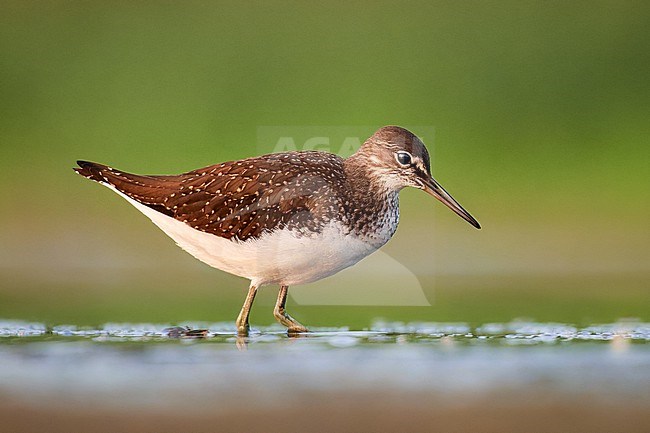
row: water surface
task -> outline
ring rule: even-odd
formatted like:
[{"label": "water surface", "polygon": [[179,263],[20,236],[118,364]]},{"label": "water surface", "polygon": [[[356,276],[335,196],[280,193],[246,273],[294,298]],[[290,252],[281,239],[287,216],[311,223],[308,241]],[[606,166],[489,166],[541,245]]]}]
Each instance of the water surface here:
[{"label": "water surface", "polygon": [[171,338],[168,324],[108,324],[93,328],[6,321],[0,323],[0,393],[21,401],[42,404],[96,404],[105,407],[150,409],[173,408],[196,412],[209,407],[224,412],[243,399],[251,406],[266,407],[293,400],[299,401],[306,395],[316,393],[339,395],[376,393],[397,398],[402,394],[422,395],[446,406],[486,397],[508,400],[533,391],[539,398],[568,399],[585,398],[610,404],[650,404],[650,324],[630,321],[581,327],[566,324],[525,322],[491,323],[475,326],[462,323],[375,323],[369,330],[319,329],[298,338],[290,338],[278,327],[255,329],[249,338],[237,338],[231,323],[194,323],[189,326],[208,330],[205,338]]}]

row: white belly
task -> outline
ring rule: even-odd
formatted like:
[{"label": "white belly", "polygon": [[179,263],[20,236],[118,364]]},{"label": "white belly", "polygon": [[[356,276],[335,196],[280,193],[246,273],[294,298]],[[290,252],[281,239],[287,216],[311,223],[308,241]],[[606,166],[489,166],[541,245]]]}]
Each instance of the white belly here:
[{"label": "white belly", "polygon": [[232,274],[250,279],[253,285],[277,284],[290,285],[309,283],[334,274],[354,264],[376,250],[380,245],[369,243],[353,235],[342,235],[342,228],[339,222],[333,220],[318,236],[305,236],[299,237],[289,230],[278,231],[263,235],[257,239],[250,239],[245,242],[230,240],[197,230],[184,223],[141,204],[118,191],[110,185],[106,185],[122,196],[150,219],[182,248],[196,258],[211,266]]}]

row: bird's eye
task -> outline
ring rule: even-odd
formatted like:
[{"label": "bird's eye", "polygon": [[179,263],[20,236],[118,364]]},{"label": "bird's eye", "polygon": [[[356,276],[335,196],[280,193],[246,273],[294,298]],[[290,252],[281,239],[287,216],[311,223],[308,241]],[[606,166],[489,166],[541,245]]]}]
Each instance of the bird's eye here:
[{"label": "bird's eye", "polygon": [[412,155],[407,152],[403,151],[398,151],[396,154],[396,159],[398,163],[404,166],[410,165],[412,161],[412,157],[410,156]]}]

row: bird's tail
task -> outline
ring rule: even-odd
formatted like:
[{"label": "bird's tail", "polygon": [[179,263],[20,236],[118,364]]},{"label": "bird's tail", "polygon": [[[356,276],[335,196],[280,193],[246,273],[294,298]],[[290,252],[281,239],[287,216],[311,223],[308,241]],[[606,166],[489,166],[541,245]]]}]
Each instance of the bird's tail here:
[{"label": "bird's tail", "polygon": [[155,176],[139,175],[123,172],[102,164],[85,161],[77,161],[78,167],[72,168],[75,172],[87,178],[113,188],[125,195],[139,202],[167,214],[171,211],[163,206],[165,199],[179,187],[181,181],[180,176]]},{"label": "bird's tail", "polygon": [[104,165],[92,162],[79,160],[77,163],[80,167],[74,167],[73,170],[77,173],[89,179],[99,182],[107,182],[107,180],[102,174],[102,170],[108,171],[109,167]]}]

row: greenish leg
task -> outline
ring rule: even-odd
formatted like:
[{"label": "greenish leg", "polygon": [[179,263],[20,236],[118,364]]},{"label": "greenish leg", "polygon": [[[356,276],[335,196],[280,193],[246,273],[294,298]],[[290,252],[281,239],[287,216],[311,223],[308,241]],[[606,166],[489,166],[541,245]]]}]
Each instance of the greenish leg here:
[{"label": "greenish leg", "polygon": [[288,286],[281,286],[276,303],[274,310],[274,315],[277,321],[283,325],[288,328],[288,333],[290,334],[308,332],[308,329],[290,316],[290,315],[286,313],[285,304],[286,306],[286,300],[288,293]]},{"label": "greenish leg", "polygon": [[249,317],[251,308],[257,291],[257,287],[251,284],[249,288],[247,296],[238,317],[236,321],[237,332],[239,336],[247,336],[249,332]]}]

